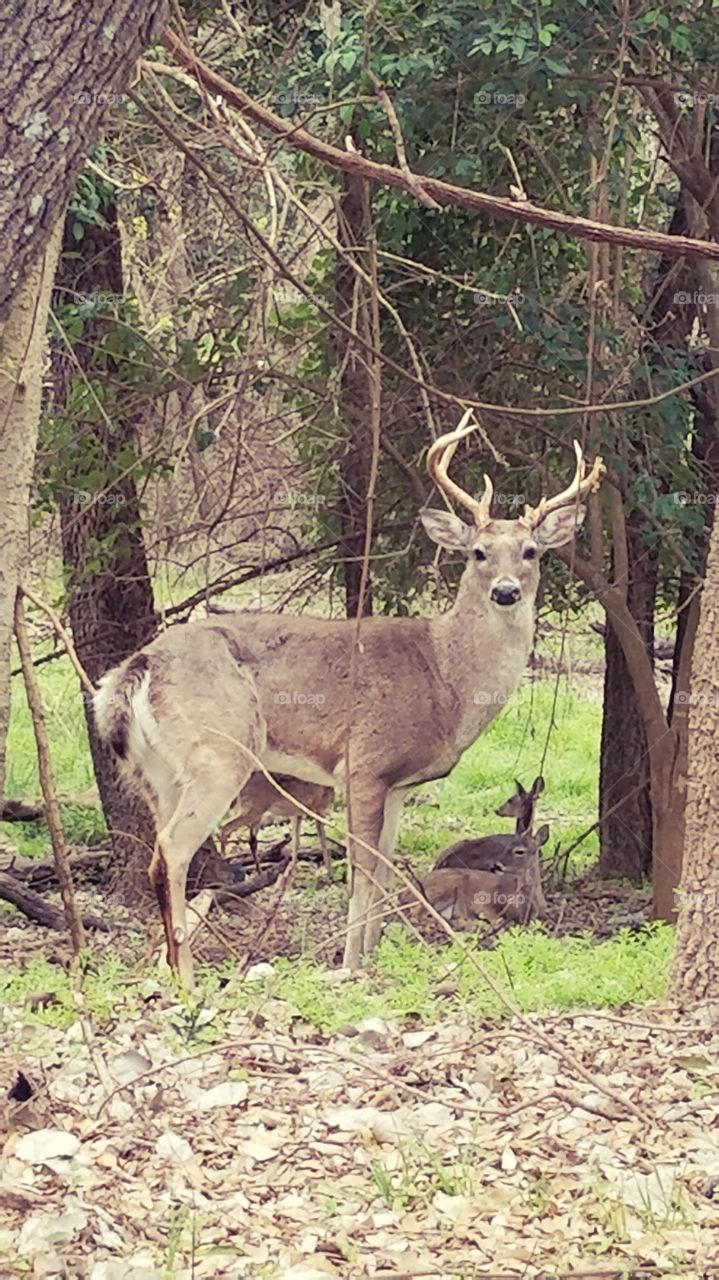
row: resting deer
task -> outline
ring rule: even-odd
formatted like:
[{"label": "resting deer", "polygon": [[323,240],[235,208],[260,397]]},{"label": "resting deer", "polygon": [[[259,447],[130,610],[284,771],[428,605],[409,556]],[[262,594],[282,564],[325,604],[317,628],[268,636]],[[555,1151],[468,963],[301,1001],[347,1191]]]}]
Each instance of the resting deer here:
[{"label": "resting deer", "polygon": [[517,835],[522,835],[525,831],[530,831],[533,825],[537,799],[544,791],[544,780],[542,776],[537,776],[534,781],[530,790],[526,791],[521,783],[516,779],[516,792],[495,811],[498,816],[515,817],[515,831]]},{"label": "resting deer", "polygon": [[577,443],[575,477],[567,489],[513,520],[491,518],[492,484],[487,476],[482,499],[473,498],[448,477],[448,467],[459,442],[475,429],[467,412],[459,426],[431,445],[426,464],[438,487],[471,513],[471,525],[445,510],[424,509],[420,518],[433,541],[468,558],[452,608],[433,618],[373,617],[357,621],[259,613],[238,613],[170,628],[103,678],[94,700],[99,733],[111,746],[129,781],[143,792],[156,820],[157,836],[150,871],[164,921],[169,960],[187,987],[193,982],[185,903],[186,873],[194,852],[227,812],[260,762],[267,770],[341,789],[349,782],[350,903],[344,964],[353,969],[376,943],[382,926],[380,904],[391,876],[391,857],[404,798],[410,786],[447,775],[502,707],[522,677],[532,645],[540,557],[548,548],[567,544],[582,520],[581,499],[598,485],[604,472],[599,458],[588,473]]},{"label": "resting deer", "polygon": [[[474,870],[446,867],[434,870],[421,879],[418,886],[423,896],[442,917],[458,928],[464,927],[480,916],[495,924],[502,922],[526,922],[531,916],[531,889],[522,875],[501,871]],[[411,918],[421,917],[425,910],[421,899],[409,888],[400,893],[399,904]]]},{"label": "resting deer", "polygon": [[526,880],[528,892],[528,917],[544,914],[547,906],[542,889],[539,856],[539,848],[544,845],[549,837],[549,828],[545,823],[533,836],[532,831],[536,801],[544,788],[544,780],[539,776],[534,782],[530,791],[525,791],[521,783],[516,783],[517,791],[495,811],[499,816],[515,816],[515,835],[499,834],[456,841],[438,856],[434,870],[453,868],[522,874]]},{"label": "resting deer", "polygon": [[[249,827],[249,845],[257,870],[259,870],[257,834],[266,816],[292,819],[292,833],[291,856],[293,862],[297,861],[299,853],[300,829],[304,810],[276,789],[263,773],[257,772],[252,775],[238,798],[238,808],[232,819],[223,825],[220,831],[220,841],[223,854],[230,835],[239,828],[245,826]],[[326,815],[332,805],[334,789],[302,781],[279,774],[277,780],[281,787],[307,808],[322,816]],[[332,865],[323,822],[316,822],[323,863],[330,879],[332,879]]]},{"label": "resting deer", "polygon": [[520,875],[526,884],[527,892],[527,919],[535,915],[542,915],[546,910],[546,901],[543,894],[539,864],[539,849],[549,839],[549,828],[545,823],[534,835],[528,830],[519,835],[493,835],[456,842],[441,854],[435,864],[434,870],[453,869]]}]

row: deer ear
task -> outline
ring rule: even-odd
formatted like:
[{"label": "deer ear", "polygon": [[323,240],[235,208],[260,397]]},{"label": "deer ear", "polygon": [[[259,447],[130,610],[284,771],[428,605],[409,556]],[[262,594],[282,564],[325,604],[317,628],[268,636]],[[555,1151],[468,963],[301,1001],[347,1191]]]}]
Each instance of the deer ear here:
[{"label": "deer ear", "polygon": [[544,790],[545,785],[543,777],[540,775],[535,779],[530,792],[536,797],[540,795]]},{"label": "deer ear", "polygon": [[543,824],[537,832],[535,838],[538,848],[544,845],[549,838],[549,828],[547,824]]},{"label": "deer ear", "polygon": [[562,546],[571,541],[575,534],[582,526],[585,516],[585,508],[572,505],[548,513],[540,523],[533,530],[541,551],[556,547]]},{"label": "deer ear", "polygon": [[476,531],[452,513],[438,509],[423,508],[419,513],[423,525],[430,538],[440,546],[453,550],[468,552]]}]

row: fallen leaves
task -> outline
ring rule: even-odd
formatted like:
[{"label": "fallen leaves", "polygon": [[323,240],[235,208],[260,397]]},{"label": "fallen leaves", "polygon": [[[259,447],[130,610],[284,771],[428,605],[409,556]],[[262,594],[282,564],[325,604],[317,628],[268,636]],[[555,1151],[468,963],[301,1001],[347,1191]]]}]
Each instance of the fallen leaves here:
[{"label": "fallen leaves", "polygon": [[[317,1280],[414,1273],[446,1278],[501,1268],[505,1274],[530,1277],[594,1269],[611,1275],[634,1266],[704,1268],[717,1257],[719,1155],[715,1136],[719,1097],[710,1090],[715,1081],[719,1033],[710,1028],[636,1027],[631,1015],[530,1018],[520,1025],[488,1028],[447,1022],[423,1029],[367,1018],[334,1037],[322,1036],[276,999],[263,1001],[263,1024],[238,1013],[230,1042],[182,1054],[172,1045],[166,1001],[90,1037],[37,1027],[27,1036],[18,1010],[12,1039],[23,1046],[21,1062],[8,1055],[6,1076],[12,1084],[20,1068],[34,1081],[43,1080],[43,1123],[34,1129],[18,1101],[0,1164],[0,1274],[5,1256],[37,1274],[64,1274],[87,1280],[159,1280],[163,1276]],[[570,1077],[568,1051],[602,1087]],[[622,1097],[653,1118],[648,1124],[613,1100]]]}]

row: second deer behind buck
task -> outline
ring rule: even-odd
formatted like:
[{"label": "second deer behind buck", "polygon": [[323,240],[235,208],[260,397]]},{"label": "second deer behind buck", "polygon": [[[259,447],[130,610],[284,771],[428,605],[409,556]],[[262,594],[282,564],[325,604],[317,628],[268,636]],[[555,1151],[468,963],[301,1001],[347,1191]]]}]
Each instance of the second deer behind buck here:
[{"label": "second deer behind buck", "polygon": [[[257,835],[265,817],[292,819],[292,837],[291,856],[294,863],[299,857],[300,832],[302,817],[306,815],[302,806],[323,817],[329,812],[334,796],[334,789],[276,774],[276,781],[289,795],[282,794],[264,774],[258,771],[251,776],[238,798],[234,816],[220,829],[220,839],[223,856],[229,835],[242,826],[249,827],[249,845],[257,870],[259,870]],[[328,875],[332,880],[332,863],[323,823],[317,820],[316,825],[323,862]]]},{"label": "second deer behind buck", "polygon": [[471,513],[471,525],[443,509],[422,510],[420,519],[436,543],[464,555],[467,561],[453,606],[443,616],[362,619],[357,643],[357,621],[242,612],[171,628],[104,677],[94,700],[99,734],[111,745],[128,781],[143,793],[156,819],[157,835],[150,871],[164,921],[169,959],[187,987],[193,980],[185,901],[187,868],[196,850],[224,816],[260,762],[267,770],[342,790],[349,783],[351,893],[344,964],[353,969],[376,943],[382,926],[382,901],[391,876],[391,857],[404,798],[411,786],[447,775],[506,702],[522,677],[532,646],[540,556],[549,548],[567,544],[582,520],[581,499],[601,482],[604,467],[598,458],[589,473],[577,443],[575,477],[567,489],[512,520],[491,518],[492,484],[486,476],[483,498],[475,499],[448,477],[448,467],[459,442],[475,429],[469,410],[458,427],[431,445],[426,463],[436,485]]}]

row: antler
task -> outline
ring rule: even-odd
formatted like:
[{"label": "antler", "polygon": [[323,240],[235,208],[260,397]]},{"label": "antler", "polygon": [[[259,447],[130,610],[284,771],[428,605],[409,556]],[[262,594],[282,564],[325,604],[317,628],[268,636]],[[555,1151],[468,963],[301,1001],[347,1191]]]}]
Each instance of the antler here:
[{"label": "antler", "polygon": [[536,508],[527,505],[523,515],[518,520],[528,528],[533,530],[550,512],[573,503],[577,503],[589,493],[597,489],[606,473],[602,458],[596,457],[591,470],[587,476],[587,466],[579,441],[573,441],[576,458],[575,474],[571,483],[565,490],[549,498],[543,497]]},{"label": "antler", "polygon": [[437,486],[456,502],[471,512],[474,525],[478,528],[482,528],[491,520],[490,511],[493,494],[492,480],[485,473],[484,478],[485,490],[481,499],[475,499],[449,478],[447,471],[459,442],[477,428],[476,424],[469,421],[472,416],[471,407],[464,414],[458,426],[454,430],[439,437],[431,446],[427,455],[427,466],[429,474]]}]

